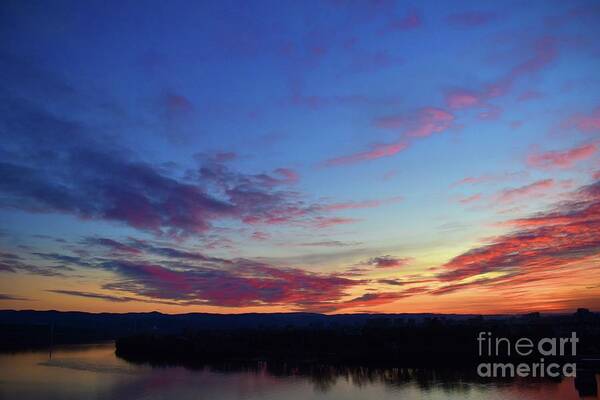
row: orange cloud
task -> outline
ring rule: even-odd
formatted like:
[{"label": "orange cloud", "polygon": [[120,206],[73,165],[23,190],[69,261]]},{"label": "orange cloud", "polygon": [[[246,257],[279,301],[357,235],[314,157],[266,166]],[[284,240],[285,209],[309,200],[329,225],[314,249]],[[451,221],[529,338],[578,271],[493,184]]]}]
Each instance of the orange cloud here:
[{"label": "orange cloud", "polygon": [[554,210],[511,222],[519,229],[511,233],[495,238],[491,244],[472,249],[454,258],[442,266],[442,271],[437,277],[442,281],[459,283],[462,287],[476,285],[476,283],[465,283],[460,281],[467,278],[473,278],[490,272],[501,273],[502,277],[486,278],[495,280],[496,284],[507,281],[508,277],[519,276],[522,280],[526,275],[530,280],[541,279],[544,273],[557,270],[574,262],[596,257],[600,254],[600,181],[576,192],[573,199],[567,203],[559,204]]}]

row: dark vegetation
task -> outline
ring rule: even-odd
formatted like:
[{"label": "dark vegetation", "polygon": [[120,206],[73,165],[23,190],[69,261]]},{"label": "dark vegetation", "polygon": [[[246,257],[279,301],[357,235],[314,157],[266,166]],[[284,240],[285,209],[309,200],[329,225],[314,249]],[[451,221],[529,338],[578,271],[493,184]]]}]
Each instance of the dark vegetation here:
[{"label": "dark vegetation", "polygon": [[[509,338],[513,344],[521,337],[530,338],[535,343],[545,337],[570,337],[572,332],[576,332],[580,341],[577,346],[577,356],[593,357],[600,354],[600,315],[583,311],[574,315],[544,316],[537,314],[515,317],[483,317],[455,318],[440,316],[430,316],[419,319],[395,318],[382,316],[368,319],[359,324],[339,326],[323,325],[319,326],[246,328],[234,329],[209,329],[189,330],[179,334],[162,335],[149,333],[120,338],[116,343],[117,355],[129,360],[157,364],[177,363],[191,366],[224,361],[259,360],[282,362],[289,361],[302,363],[389,364],[411,367],[469,365],[482,362],[487,358],[479,356],[477,337],[480,332],[493,332],[494,338],[501,337]],[[517,356],[513,349],[510,355],[501,348],[501,355],[493,357],[492,362],[513,359]],[[539,361],[540,354],[535,351],[529,359]],[[565,357],[559,357],[562,362],[569,360],[570,353]],[[545,357],[548,363],[552,357]]]},{"label": "dark vegetation", "polygon": [[[492,332],[494,337],[507,337],[514,343],[520,336],[535,340],[545,337],[569,337],[575,331],[580,340],[577,349],[578,357],[600,358],[600,314],[581,310],[571,315],[540,315],[536,313],[517,316],[440,315],[428,314],[365,314],[331,315],[300,313],[223,315],[213,314],[190,314],[168,315],[157,313],[95,314],[78,312],[0,311],[0,350],[9,351],[71,343],[89,343],[115,339],[117,354],[129,360],[157,364],[184,364],[192,366],[210,362],[258,360],[382,365],[388,363],[398,366],[454,366],[479,362],[477,337],[480,332]],[[503,357],[494,357],[494,361],[500,361]]]},{"label": "dark vegetation", "polygon": [[[321,390],[325,390],[341,377],[360,383],[379,381],[395,386],[416,381],[423,389],[437,384],[449,390],[459,389],[464,382],[480,382],[473,365],[483,362],[508,362],[510,357],[479,358],[477,338],[480,332],[492,332],[494,337],[507,337],[513,342],[524,336],[535,342],[544,337],[570,337],[576,331],[579,339],[577,358],[561,357],[558,363],[577,361],[577,377],[573,383],[581,395],[597,395],[596,375],[600,366],[600,314],[580,310],[572,315],[541,315],[537,313],[515,316],[438,315],[428,314],[381,314],[327,315],[305,313],[228,315],[202,314],[165,315],[158,313],[96,314],[76,312],[0,311],[0,351],[12,351],[56,345],[116,340],[116,354],[128,361],[159,366],[180,365],[190,368],[204,368],[224,372],[254,371],[265,372],[275,376],[304,376],[310,378]],[[530,360],[520,357],[517,362],[538,362],[539,354],[534,353]],[[527,385],[537,378],[509,378]],[[560,382],[560,378],[542,378]]]},{"label": "dark vegetation", "polygon": [[[342,329],[362,326],[369,321],[384,318],[418,324],[426,318],[434,318],[434,314],[392,314],[388,315],[372,314],[327,315],[311,313],[231,314],[232,315],[197,313],[170,315],[156,312],[148,313],[128,313],[124,314],[44,311],[21,311],[5,310],[0,312],[0,351],[45,347],[61,344],[92,343],[136,335],[172,335],[176,336],[192,332],[209,331],[264,330],[290,328],[307,329],[319,329],[323,328]],[[449,315],[445,318],[466,319],[471,316]]]}]

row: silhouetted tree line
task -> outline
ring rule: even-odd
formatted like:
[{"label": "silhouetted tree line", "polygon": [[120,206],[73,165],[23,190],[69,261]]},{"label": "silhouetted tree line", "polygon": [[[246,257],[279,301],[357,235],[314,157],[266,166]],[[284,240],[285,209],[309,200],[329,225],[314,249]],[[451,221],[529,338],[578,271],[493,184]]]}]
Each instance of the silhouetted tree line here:
[{"label": "silhouetted tree line", "polygon": [[574,330],[580,339],[578,355],[600,355],[600,314],[582,310],[571,315],[542,315],[535,313],[518,316],[482,316],[415,314],[363,314],[327,315],[308,313],[286,313],[225,315],[200,313],[171,315],[157,313],[97,314],[78,312],[32,311],[0,311],[0,351],[6,351],[73,343],[89,343],[117,339],[117,353],[124,357],[143,361],[188,363],[228,360],[321,360],[331,362],[380,363],[389,362],[397,366],[399,361],[405,365],[452,365],[472,363],[477,357],[477,334],[482,331],[492,331],[495,337],[506,337],[513,341],[522,336],[534,340],[544,337],[568,337]]},{"label": "silhouetted tree line", "polygon": [[[420,321],[411,319],[397,319],[385,317],[370,319],[360,326],[322,326],[254,328],[225,330],[203,329],[188,330],[180,334],[158,334],[146,333],[120,338],[116,343],[117,355],[129,360],[156,363],[182,363],[190,365],[227,360],[256,360],[335,363],[391,363],[404,366],[448,366],[465,365],[482,362],[486,357],[479,356],[477,337],[480,332],[492,332],[494,338],[501,337],[507,338],[514,344],[518,338],[526,337],[537,343],[541,338],[570,337],[572,332],[576,332],[579,339],[577,350],[578,356],[600,355],[600,315],[581,310],[576,314],[568,316],[541,316],[536,313],[517,317],[476,317],[465,319],[438,317],[427,317]],[[495,362],[517,358],[513,350],[510,355],[506,353],[492,356]],[[539,353],[533,352],[531,359],[539,359]],[[568,354],[559,358],[564,362],[570,358]]]}]

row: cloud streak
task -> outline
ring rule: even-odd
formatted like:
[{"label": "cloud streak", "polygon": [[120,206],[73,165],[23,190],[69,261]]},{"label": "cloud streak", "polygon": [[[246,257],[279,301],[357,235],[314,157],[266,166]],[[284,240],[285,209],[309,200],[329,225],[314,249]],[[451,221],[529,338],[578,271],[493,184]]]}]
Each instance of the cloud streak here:
[{"label": "cloud streak", "polygon": [[[4,156],[0,166],[0,191],[3,195],[0,200],[0,207],[23,210],[32,213],[61,213],[73,215],[83,220],[111,221],[162,237],[185,238],[204,235],[211,231],[215,221],[232,220],[242,224],[299,224],[326,228],[344,221],[329,219],[324,214],[327,210],[319,205],[307,204],[300,193],[290,190],[300,179],[298,172],[288,168],[278,168],[269,173],[246,174],[232,170],[221,161],[198,158],[201,165],[182,174],[177,174],[161,166],[139,160],[134,154],[103,139],[95,133],[95,129],[84,124],[64,119],[30,102],[10,96],[0,96],[6,117],[1,124],[13,133],[0,147]],[[126,248],[114,249],[127,252]]]},{"label": "cloud streak", "polygon": [[563,151],[552,151],[530,154],[527,158],[527,164],[533,167],[546,169],[559,168],[569,168],[581,161],[591,158],[597,151],[597,145],[593,143],[589,143]]},{"label": "cloud streak", "polygon": [[356,153],[349,155],[329,159],[325,163],[326,166],[338,166],[354,164],[366,161],[376,160],[380,158],[391,157],[404,150],[408,147],[408,143],[401,142],[382,145],[376,145],[370,150]]},{"label": "cloud streak", "polygon": [[449,282],[459,282],[464,279],[476,277],[491,272],[505,274],[505,278],[495,278],[496,285],[507,280],[527,275],[529,279],[543,278],[545,272],[557,270],[573,263],[597,258],[600,253],[600,183],[596,182],[575,192],[571,201],[560,204],[548,212],[509,222],[518,229],[513,232],[493,239],[491,244],[474,248],[454,258],[444,265],[438,279]]},{"label": "cloud streak", "polygon": [[[195,305],[226,307],[283,306],[301,310],[320,310],[324,305],[337,302],[344,298],[348,290],[365,282],[355,279],[349,279],[335,274],[313,273],[298,268],[280,267],[247,259],[223,259],[204,255],[186,250],[163,246],[132,239],[126,243],[95,238],[86,240],[82,245],[92,254],[81,257],[51,253],[36,253],[47,259],[72,263],[80,269],[108,271],[114,277],[101,285],[103,293],[56,288],[47,289],[53,293],[107,301],[115,303],[139,302],[186,306]],[[116,253],[112,250],[125,247],[139,250],[139,253],[128,250]],[[108,253],[98,252],[108,248]]]},{"label": "cloud streak", "polygon": [[529,198],[542,195],[549,190],[555,187],[555,181],[552,179],[543,179],[545,180],[540,180],[527,185],[515,188],[503,190],[497,197],[498,201],[502,203],[510,203],[525,198]]},{"label": "cloud streak", "polygon": [[397,131],[400,137],[397,141],[386,144],[378,144],[371,146],[371,149],[355,153],[349,155],[332,158],[325,161],[324,165],[329,167],[356,164],[361,162],[370,161],[393,156],[408,148],[410,139],[426,137],[436,133],[440,133],[448,129],[452,126],[455,116],[451,113],[440,108],[432,107],[425,107],[418,110],[411,116],[397,114],[379,117],[374,120],[374,126],[381,129]]},{"label": "cloud streak", "polygon": [[380,256],[369,259],[366,263],[368,265],[374,266],[378,268],[396,268],[405,266],[414,260],[408,257],[406,258],[400,258],[388,255],[383,255],[385,256]]}]

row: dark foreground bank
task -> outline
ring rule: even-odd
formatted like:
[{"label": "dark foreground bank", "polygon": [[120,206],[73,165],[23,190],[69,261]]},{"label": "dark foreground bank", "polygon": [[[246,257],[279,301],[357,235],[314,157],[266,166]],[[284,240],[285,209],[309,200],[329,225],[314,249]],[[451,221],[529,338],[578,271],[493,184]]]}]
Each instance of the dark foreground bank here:
[{"label": "dark foreground bank", "polygon": [[[415,367],[471,365],[488,359],[493,361],[512,360],[517,358],[535,361],[541,355],[535,350],[528,358],[516,354],[514,344],[521,338],[529,338],[534,344],[545,338],[571,338],[577,336],[575,355],[567,341],[564,353],[545,357],[547,363],[556,358],[562,362],[600,358],[600,316],[583,310],[574,315],[562,316],[542,316],[535,314],[518,317],[495,318],[475,317],[466,318],[428,317],[418,320],[385,317],[371,318],[358,325],[328,326],[301,326],[224,329],[197,329],[175,334],[144,333],[121,338],[116,341],[117,355],[131,361],[144,362],[155,364],[185,364],[193,367],[215,362],[249,360],[340,363],[349,364],[389,364]],[[495,338],[505,338],[496,350]],[[488,340],[492,341],[490,354]]]},{"label": "dark foreground bank", "polygon": [[[116,339],[117,355],[132,361],[160,364],[172,363],[194,365],[210,362],[249,360],[264,360],[310,362],[397,364],[408,366],[452,366],[482,361],[477,347],[487,348],[487,342],[478,342],[482,332],[493,332],[493,338],[506,337],[513,344],[522,337],[537,341],[543,338],[568,338],[575,331],[578,337],[577,358],[598,359],[600,354],[600,314],[582,310],[570,315],[541,315],[537,313],[515,316],[440,315],[428,314],[370,314],[328,315],[305,313],[252,314],[230,315],[208,314],[190,314],[168,315],[156,313],[96,314],[78,312],[34,311],[0,311],[0,351],[11,351],[73,343],[89,343]],[[513,357],[501,345],[501,354],[491,357],[497,361]],[[570,358],[568,353],[560,359],[565,362]]]}]

